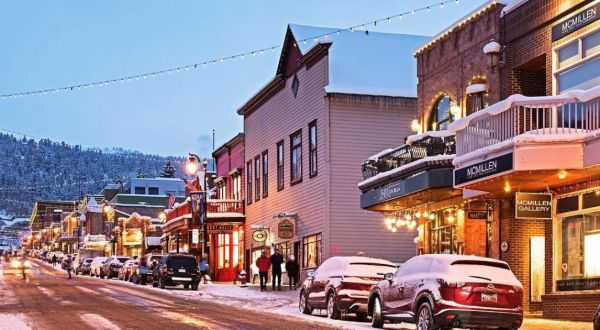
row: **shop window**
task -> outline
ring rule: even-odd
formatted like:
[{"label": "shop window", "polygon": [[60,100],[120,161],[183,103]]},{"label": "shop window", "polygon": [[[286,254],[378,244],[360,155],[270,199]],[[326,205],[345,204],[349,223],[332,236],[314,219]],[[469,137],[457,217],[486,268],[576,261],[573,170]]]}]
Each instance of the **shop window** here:
[{"label": "shop window", "polygon": [[157,187],[149,187],[148,190],[148,194],[151,195],[159,195],[159,188]]},{"label": "shop window", "polygon": [[587,208],[600,207],[600,189],[599,191],[591,192],[584,194],[583,195],[582,207],[585,209]]},{"label": "shop window", "polygon": [[456,242],[456,220],[457,218],[454,210],[449,211],[445,210],[433,212],[434,218],[430,223],[430,253],[435,254],[459,254],[459,248]]},{"label": "shop window", "polygon": [[291,243],[287,242],[283,242],[285,243],[280,243],[275,245],[275,249],[279,251],[280,252],[282,256],[284,261],[282,264],[282,268],[285,272],[285,261],[287,261],[291,253]]},{"label": "shop window", "polygon": [[303,268],[315,268],[319,266],[321,262],[322,235],[320,233],[315,235],[314,235],[303,238],[303,255],[302,264]]},{"label": "shop window", "polygon": [[135,187],[134,190],[135,194],[145,195],[146,193],[146,188],[144,187]]},{"label": "shop window", "polygon": [[445,130],[452,121],[451,106],[451,98],[448,96],[443,96],[438,99],[433,108],[430,118],[429,130],[433,131],[440,130]]},{"label": "shop window", "polygon": [[600,277],[600,255],[596,252],[600,250],[600,211],[586,213],[562,218],[560,226],[561,231],[562,245],[561,251],[562,255],[560,259],[561,274],[560,278],[564,280],[569,279],[596,277]]},{"label": "shop window", "polygon": [[316,120],[309,124],[309,177],[313,177],[317,175],[317,124]]},{"label": "shop window", "polygon": [[261,163],[260,156],[256,156],[254,162],[254,168],[255,174],[254,172],[255,178],[255,201],[259,201],[260,199],[261,185]]},{"label": "shop window", "polygon": [[563,213],[567,212],[576,211],[579,209],[579,197],[580,196],[577,195],[568,197],[564,198],[561,198],[557,200],[557,213]]},{"label": "shop window", "polygon": [[600,30],[582,37],[561,47],[556,50],[556,63],[557,71],[555,74],[557,85],[557,93],[560,94],[570,90],[574,90],[578,89],[585,90],[597,86],[600,82],[600,46]]},{"label": "shop window", "polygon": [[268,152],[266,149],[262,154],[262,188],[263,198],[267,197],[268,195]]},{"label": "shop window", "polygon": [[278,191],[284,189],[284,145],[283,141],[281,141],[277,143],[277,183]]},{"label": "shop window", "polygon": [[301,129],[290,136],[290,179],[292,184],[300,182],[302,179],[302,134]]},{"label": "shop window", "polygon": [[542,302],[542,296],[545,292],[545,236],[534,236],[530,238],[530,302]]},{"label": "shop window", "polygon": [[246,194],[247,205],[250,205],[252,202],[252,172],[252,161],[248,161],[246,167],[246,177],[247,181],[246,186],[247,191]]}]

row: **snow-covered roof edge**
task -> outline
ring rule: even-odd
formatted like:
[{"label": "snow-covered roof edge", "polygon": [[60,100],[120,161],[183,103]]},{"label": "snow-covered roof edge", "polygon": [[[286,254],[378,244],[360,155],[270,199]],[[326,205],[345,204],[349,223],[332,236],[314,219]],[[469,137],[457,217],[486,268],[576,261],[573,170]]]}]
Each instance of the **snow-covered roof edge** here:
[{"label": "snow-covered roof edge", "polygon": [[454,133],[447,130],[441,130],[439,131],[429,131],[419,134],[411,135],[407,137],[406,144],[410,145],[411,144],[427,137],[434,137],[443,138],[452,136],[456,135]]},{"label": "snow-covered roof edge", "polygon": [[510,12],[514,10],[520,6],[528,1],[529,0],[516,0],[506,5],[505,9],[504,7],[501,13],[501,17],[502,17]]},{"label": "snow-covered roof edge", "polygon": [[532,105],[577,102],[586,102],[592,99],[600,97],[600,85],[587,90],[572,90],[556,96],[540,96],[530,97],[519,94],[515,94],[510,96],[504,100],[491,105],[481,110],[463,118],[457,120],[448,126],[448,130],[454,133],[467,127],[473,120],[486,115],[496,115],[505,111],[506,111],[516,105]]},{"label": "snow-covered roof edge", "polygon": [[447,35],[453,32],[454,29],[461,26],[466,23],[472,18],[485,11],[497,4],[506,5],[506,2],[503,0],[488,0],[483,4],[467,14],[439,33],[434,36],[429,40],[417,48],[414,53],[415,56],[431,45],[435,43]]}]

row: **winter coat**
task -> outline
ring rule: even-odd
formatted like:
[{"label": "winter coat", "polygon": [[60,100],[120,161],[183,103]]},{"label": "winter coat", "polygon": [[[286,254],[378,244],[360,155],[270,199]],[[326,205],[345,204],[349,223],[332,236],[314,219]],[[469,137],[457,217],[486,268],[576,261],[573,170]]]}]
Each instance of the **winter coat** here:
[{"label": "winter coat", "polygon": [[284,261],[283,256],[280,254],[274,254],[270,256],[270,261],[272,265],[272,272],[275,273],[281,273],[282,271],[281,266]]},{"label": "winter coat", "polygon": [[268,272],[270,267],[271,267],[271,261],[266,256],[262,256],[257,259],[256,264],[259,270],[259,272]]},{"label": "winter coat", "polygon": [[209,265],[206,260],[202,259],[199,265],[199,270],[202,272],[208,272],[209,270]]},{"label": "winter coat", "polygon": [[299,265],[297,261],[295,260],[288,260],[285,265],[287,271],[289,276],[297,276],[298,274],[299,269]]}]

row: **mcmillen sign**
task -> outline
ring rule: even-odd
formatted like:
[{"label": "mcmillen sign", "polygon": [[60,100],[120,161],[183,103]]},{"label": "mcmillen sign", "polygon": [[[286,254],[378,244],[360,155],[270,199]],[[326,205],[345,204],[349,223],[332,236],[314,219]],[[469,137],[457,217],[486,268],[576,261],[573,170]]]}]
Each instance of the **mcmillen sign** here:
[{"label": "mcmillen sign", "polygon": [[560,22],[552,27],[552,41],[555,41],[597,20],[598,20],[600,12],[600,3],[599,3],[585,9],[570,17]]},{"label": "mcmillen sign", "polygon": [[515,219],[544,219],[548,220],[552,219],[552,195],[548,193],[524,193],[516,192],[515,213]]},{"label": "mcmillen sign", "polygon": [[509,153],[504,155],[489,159],[479,163],[455,170],[454,173],[454,184],[459,185],[498,174],[513,169],[513,154]]}]

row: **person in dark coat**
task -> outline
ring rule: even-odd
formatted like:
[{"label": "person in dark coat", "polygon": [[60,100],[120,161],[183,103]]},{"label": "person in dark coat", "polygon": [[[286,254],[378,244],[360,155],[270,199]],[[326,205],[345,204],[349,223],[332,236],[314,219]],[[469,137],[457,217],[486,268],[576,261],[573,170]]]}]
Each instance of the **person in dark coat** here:
[{"label": "person in dark coat", "polygon": [[298,281],[299,265],[294,256],[292,255],[290,256],[289,256],[288,260],[285,265],[286,271],[288,275],[289,285],[290,290],[296,290],[297,283]]},{"label": "person in dark coat", "polygon": [[71,256],[67,256],[65,257],[66,259],[65,266],[66,266],[68,274],[68,279],[70,279],[72,278],[71,273],[72,264],[72,260]]},{"label": "person in dark coat", "polygon": [[269,269],[271,265],[270,259],[266,257],[266,253],[263,251],[261,255],[256,261],[256,265],[259,271],[260,283],[261,288],[261,292],[266,290],[267,286],[267,278]]},{"label": "person in dark coat", "polygon": [[55,266],[56,266],[58,259],[56,255],[53,255],[52,260],[52,265]]},{"label": "person in dark coat", "polygon": [[275,254],[271,255],[270,260],[272,267],[272,287],[274,291],[276,287],[276,281],[277,283],[277,287],[280,292],[281,290],[281,280],[282,270],[281,266],[284,261],[283,257],[279,251],[280,250],[275,250]]}]

